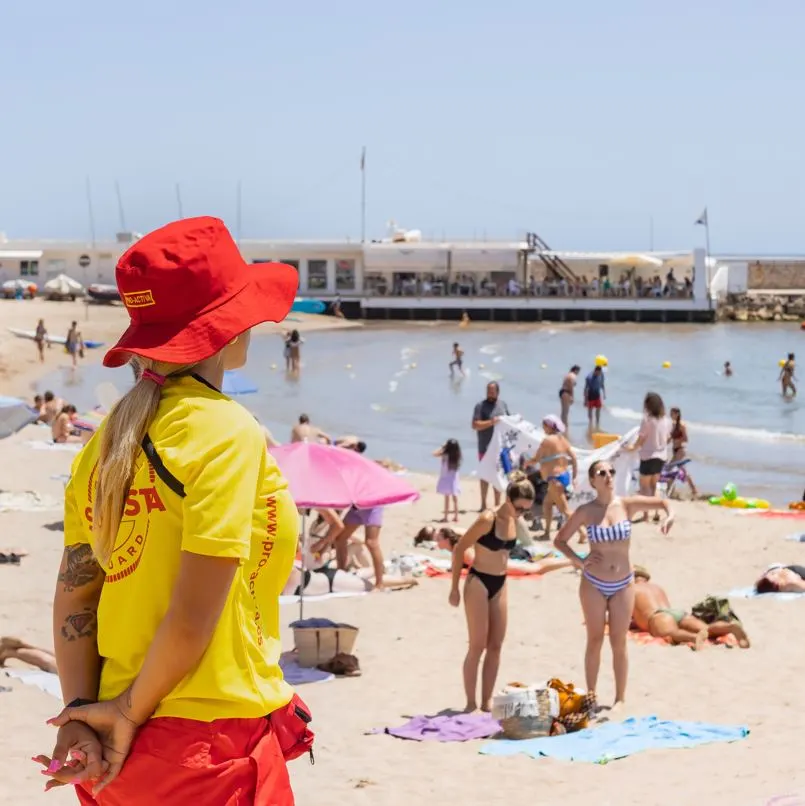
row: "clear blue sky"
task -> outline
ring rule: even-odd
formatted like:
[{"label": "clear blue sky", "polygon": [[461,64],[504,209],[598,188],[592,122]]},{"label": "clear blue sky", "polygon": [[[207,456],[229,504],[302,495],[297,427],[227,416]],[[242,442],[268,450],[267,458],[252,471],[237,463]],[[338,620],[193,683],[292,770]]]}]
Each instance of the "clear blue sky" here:
[{"label": "clear blue sky", "polygon": [[146,231],[176,216],[175,182],[181,183],[185,215],[213,213],[236,226],[236,180],[243,180],[242,237],[358,237],[360,233],[360,152],[367,146],[368,234],[379,238],[389,218],[429,236],[511,238],[535,228],[556,249],[646,249],[653,214],[656,248],[685,248],[703,242],[704,231],[691,225],[708,204],[713,251],[805,252],[805,61],[803,0],[679,0],[670,4],[643,0],[462,0],[409,0],[400,3],[242,0],[141,0],[137,3],[39,0],[4,4],[0,56],[0,228],[11,237],[87,237],[85,176],[91,176],[98,237],[111,235],[119,227],[114,182],[120,180],[128,228]]}]

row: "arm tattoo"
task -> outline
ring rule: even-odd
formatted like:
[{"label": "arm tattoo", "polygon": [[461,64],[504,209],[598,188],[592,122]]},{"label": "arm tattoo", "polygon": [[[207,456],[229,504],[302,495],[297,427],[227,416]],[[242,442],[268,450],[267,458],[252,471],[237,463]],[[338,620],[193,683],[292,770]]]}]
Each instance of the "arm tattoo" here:
[{"label": "arm tattoo", "polygon": [[95,608],[85,607],[81,611],[73,613],[67,616],[61,629],[61,635],[66,641],[71,642],[85,638],[95,639],[97,635],[97,613]]},{"label": "arm tattoo", "polygon": [[63,584],[65,592],[71,592],[96,581],[102,570],[95,557],[89,544],[79,544],[78,545],[66,547],[64,556],[57,580]]}]

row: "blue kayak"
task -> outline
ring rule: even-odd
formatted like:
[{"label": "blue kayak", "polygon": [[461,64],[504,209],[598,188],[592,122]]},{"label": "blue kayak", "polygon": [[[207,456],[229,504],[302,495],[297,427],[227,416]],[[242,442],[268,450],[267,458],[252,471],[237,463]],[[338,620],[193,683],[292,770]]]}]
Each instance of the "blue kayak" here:
[{"label": "blue kayak", "polygon": [[319,314],[324,313],[327,308],[327,303],[321,300],[296,297],[292,306],[291,311],[312,314]]}]

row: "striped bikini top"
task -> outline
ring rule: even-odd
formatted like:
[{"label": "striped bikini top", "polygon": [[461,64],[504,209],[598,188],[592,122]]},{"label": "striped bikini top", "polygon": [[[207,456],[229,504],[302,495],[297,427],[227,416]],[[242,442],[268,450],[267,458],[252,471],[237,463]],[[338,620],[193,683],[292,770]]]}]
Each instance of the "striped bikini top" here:
[{"label": "striped bikini top", "polygon": [[599,525],[588,525],[586,528],[588,539],[590,543],[604,543],[624,541],[630,539],[631,535],[631,520],[625,519],[614,524],[605,526]]}]

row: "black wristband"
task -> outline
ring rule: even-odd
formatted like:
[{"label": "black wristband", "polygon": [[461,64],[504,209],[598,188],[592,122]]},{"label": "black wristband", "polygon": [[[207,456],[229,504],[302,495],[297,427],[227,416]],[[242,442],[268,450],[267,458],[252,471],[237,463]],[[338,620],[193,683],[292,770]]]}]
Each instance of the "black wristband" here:
[{"label": "black wristband", "polygon": [[70,702],[65,706],[69,708],[84,706],[84,705],[95,704],[95,701],[88,699],[80,698],[76,698]]}]

